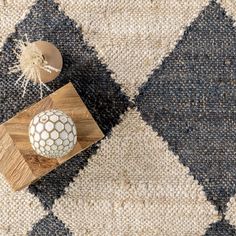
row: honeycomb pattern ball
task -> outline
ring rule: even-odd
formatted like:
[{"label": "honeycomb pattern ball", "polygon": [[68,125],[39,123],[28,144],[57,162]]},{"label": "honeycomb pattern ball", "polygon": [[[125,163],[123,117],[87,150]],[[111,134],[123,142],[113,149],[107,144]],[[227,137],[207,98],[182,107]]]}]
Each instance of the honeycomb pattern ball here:
[{"label": "honeycomb pattern ball", "polygon": [[48,110],[40,113],[35,116],[31,121],[29,127],[29,136],[30,142],[33,148],[36,152],[38,154],[45,157],[54,158],[65,156],[67,154],[73,149],[77,141],[77,134],[76,127],[74,123],[71,118],[63,112],[58,110]]}]

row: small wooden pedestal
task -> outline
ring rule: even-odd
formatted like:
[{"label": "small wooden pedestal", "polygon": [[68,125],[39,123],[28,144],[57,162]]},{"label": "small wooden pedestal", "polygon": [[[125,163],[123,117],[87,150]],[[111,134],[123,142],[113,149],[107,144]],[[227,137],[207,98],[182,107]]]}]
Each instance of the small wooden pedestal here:
[{"label": "small wooden pedestal", "polygon": [[[63,87],[42,100],[21,112],[0,126],[0,171],[4,176],[14,191],[22,189],[57,167],[74,156],[90,146],[104,137],[103,133],[98,126],[83,102],[71,83],[69,83]],[[71,116],[76,126],[78,135],[78,142],[72,151],[64,157],[53,159],[46,158],[38,155],[31,146],[28,134],[28,127],[31,120],[36,114],[49,109],[57,109],[62,111]]]}]

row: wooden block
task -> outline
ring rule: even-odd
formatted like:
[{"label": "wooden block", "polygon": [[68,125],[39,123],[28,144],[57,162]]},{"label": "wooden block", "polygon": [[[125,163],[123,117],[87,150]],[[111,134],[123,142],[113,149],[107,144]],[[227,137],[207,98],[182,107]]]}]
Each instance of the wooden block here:
[{"label": "wooden block", "polygon": [[[27,186],[74,156],[90,146],[105,137],[71,83],[69,83],[52,94],[21,112],[6,122],[0,125],[0,173],[2,173],[15,192]],[[78,137],[77,143],[72,151],[64,157],[56,158],[46,158],[39,155],[32,148],[29,140],[28,131],[28,127],[31,120],[36,114],[49,109],[57,109],[64,112],[70,116],[76,125]]]}]

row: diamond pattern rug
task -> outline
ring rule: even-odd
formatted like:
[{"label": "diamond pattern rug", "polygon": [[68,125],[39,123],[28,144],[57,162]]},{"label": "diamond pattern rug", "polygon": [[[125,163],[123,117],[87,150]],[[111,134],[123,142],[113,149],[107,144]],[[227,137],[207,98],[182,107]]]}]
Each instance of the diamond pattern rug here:
[{"label": "diamond pattern rug", "polygon": [[15,0],[2,0],[0,10],[1,47],[0,58],[0,123],[4,122],[21,110],[39,100],[38,92],[30,83],[25,98],[21,97],[21,90],[13,86],[18,76],[8,73],[10,68],[16,60],[14,53],[16,39],[22,39],[26,34],[30,41],[45,40],[54,43],[62,53],[64,64],[60,77],[48,84],[51,89],[45,96],[69,82],[73,84],[105,135],[103,140],[65,163],[24,190],[13,194],[4,178],[0,177],[0,236],[27,235],[126,236],[221,236],[236,235],[236,76],[236,2],[232,0],[150,0],[96,0],[92,1],[78,0]]}]

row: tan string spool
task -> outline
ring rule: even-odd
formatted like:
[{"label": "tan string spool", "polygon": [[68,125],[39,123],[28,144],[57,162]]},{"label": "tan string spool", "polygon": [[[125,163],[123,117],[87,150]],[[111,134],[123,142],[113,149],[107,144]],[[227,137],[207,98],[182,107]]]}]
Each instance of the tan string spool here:
[{"label": "tan string spool", "polygon": [[17,63],[12,67],[9,70],[10,73],[21,73],[20,77],[16,81],[15,85],[22,81],[21,86],[23,88],[23,92],[22,96],[24,96],[26,92],[27,86],[30,80],[35,84],[39,84],[40,92],[40,98],[44,97],[43,96],[43,88],[44,86],[47,90],[51,90],[45,84],[55,79],[59,74],[62,68],[63,62],[61,54],[59,50],[51,43],[45,41],[41,41],[29,42],[26,37],[27,41],[19,40],[18,39],[15,52],[17,59]]}]

